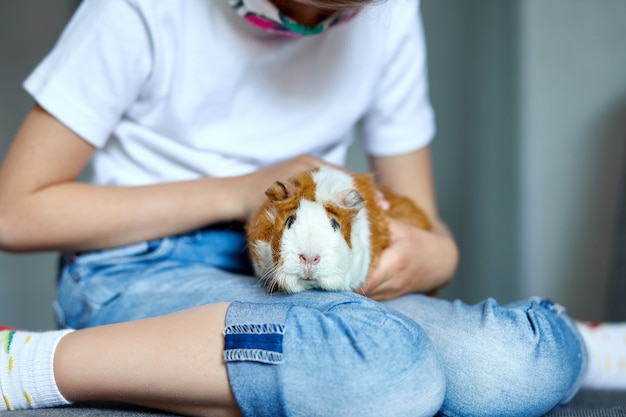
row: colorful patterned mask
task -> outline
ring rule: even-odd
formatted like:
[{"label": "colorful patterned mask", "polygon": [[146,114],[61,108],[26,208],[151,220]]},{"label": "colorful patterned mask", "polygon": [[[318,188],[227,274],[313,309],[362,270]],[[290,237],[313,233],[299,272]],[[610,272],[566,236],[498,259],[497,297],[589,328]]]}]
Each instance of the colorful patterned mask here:
[{"label": "colorful patterned mask", "polygon": [[267,0],[227,0],[236,13],[242,17],[251,24],[265,31],[277,34],[294,37],[299,37],[318,34],[323,32],[334,26],[350,21],[361,9],[354,9],[340,12],[328,18],[322,22],[314,26],[308,26],[297,22],[283,15],[274,4]]}]

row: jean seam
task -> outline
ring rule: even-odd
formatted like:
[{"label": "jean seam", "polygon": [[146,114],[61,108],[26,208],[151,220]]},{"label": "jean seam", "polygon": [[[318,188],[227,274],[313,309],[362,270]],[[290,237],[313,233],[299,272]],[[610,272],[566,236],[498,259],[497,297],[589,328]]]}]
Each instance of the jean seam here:
[{"label": "jean seam", "polygon": [[[117,265],[134,262],[150,261],[163,256],[172,251],[174,247],[174,242],[169,238],[164,238],[159,240],[160,243],[155,250],[145,253],[104,257],[99,258],[96,254],[86,254],[78,257],[73,265],[83,271],[92,269],[98,265],[106,266],[111,265]],[[148,242],[141,242],[137,244],[144,244],[148,245]],[[118,249],[110,249],[112,252]],[[107,249],[101,253],[106,253]]]}]

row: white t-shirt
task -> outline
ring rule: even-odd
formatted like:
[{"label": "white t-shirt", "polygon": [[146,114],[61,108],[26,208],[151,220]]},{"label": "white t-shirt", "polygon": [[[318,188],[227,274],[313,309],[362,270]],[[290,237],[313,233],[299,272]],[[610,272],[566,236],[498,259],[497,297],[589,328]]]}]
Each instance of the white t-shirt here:
[{"label": "white t-shirt", "polygon": [[198,178],[204,176],[219,177],[240,175],[307,152],[333,163],[343,164],[355,124],[362,119],[366,150],[373,155],[386,156],[410,152],[428,144],[434,134],[433,114],[428,97],[424,39],[417,0],[388,0],[365,8],[356,18],[319,35],[297,38],[270,34],[251,25],[236,14],[224,0],[84,0],[54,48],[23,84],[41,106],[98,149],[93,158],[94,183],[113,185],[139,185]]}]

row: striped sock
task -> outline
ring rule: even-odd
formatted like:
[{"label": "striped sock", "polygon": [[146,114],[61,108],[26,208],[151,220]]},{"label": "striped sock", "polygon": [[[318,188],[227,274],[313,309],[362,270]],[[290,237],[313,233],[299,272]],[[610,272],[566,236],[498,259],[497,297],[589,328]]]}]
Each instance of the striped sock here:
[{"label": "striped sock", "polygon": [[582,386],[588,388],[622,390],[626,389],[626,323],[586,323],[576,322],[577,326],[585,342],[589,355],[589,367],[585,379]]},{"label": "striped sock", "polygon": [[60,339],[73,330],[66,330],[36,333],[10,330],[2,330],[0,334],[0,393],[2,397],[0,404],[0,410],[13,410],[31,408],[42,408],[70,404],[59,391],[56,385],[53,368],[53,360],[56,347]]}]

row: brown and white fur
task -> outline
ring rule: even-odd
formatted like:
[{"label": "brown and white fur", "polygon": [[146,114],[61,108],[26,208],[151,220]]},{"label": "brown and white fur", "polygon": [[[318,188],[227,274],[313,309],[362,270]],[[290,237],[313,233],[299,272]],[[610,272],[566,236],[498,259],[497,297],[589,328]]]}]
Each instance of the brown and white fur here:
[{"label": "brown and white fur", "polygon": [[351,174],[339,169],[324,166],[310,171],[300,172],[286,182],[278,181],[265,192],[269,199],[247,223],[247,236],[255,273],[271,292],[275,290],[293,293],[315,288],[331,291],[348,291],[358,289],[377,265],[382,250],[389,245],[390,239],[387,216],[395,218],[424,229],[432,229],[426,214],[408,198],[397,195],[386,189],[380,190],[390,207],[387,211],[381,207],[372,175],[368,174]]}]

